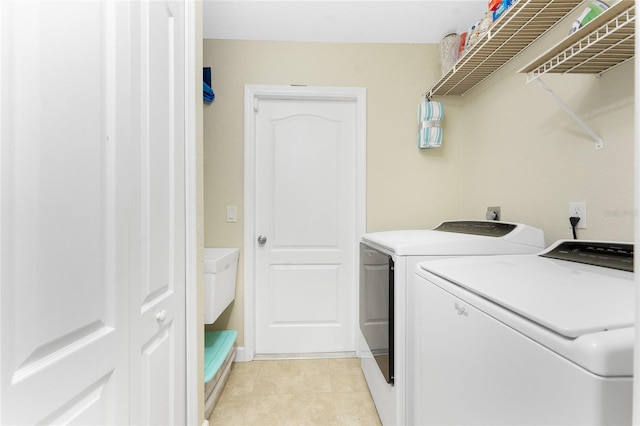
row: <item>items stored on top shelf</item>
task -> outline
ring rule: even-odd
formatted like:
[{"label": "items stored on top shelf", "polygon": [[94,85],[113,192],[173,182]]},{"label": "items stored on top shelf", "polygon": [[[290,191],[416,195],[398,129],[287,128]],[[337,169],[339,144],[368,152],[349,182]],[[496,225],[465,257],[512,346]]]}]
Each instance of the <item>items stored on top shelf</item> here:
[{"label": "items stored on top shelf", "polygon": [[458,60],[425,94],[429,99],[433,96],[452,95],[461,95],[488,77],[564,18],[583,2],[579,0],[516,0],[491,26],[487,32],[469,49]]},{"label": "items stored on top shelf", "polygon": [[438,46],[439,50],[440,61],[441,67],[441,72],[443,75],[454,65],[458,58],[458,51],[460,43],[460,35],[453,33],[447,35],[440,41]]},{"label": "items stored on top shelf", "polygon": [[480,19],[471,25],[467,31],[460,34],[455,33],[446,35],[439,43],[439,48],[441,64],[441,71],[443,75],[452,68],[456,61],[458,60],[486,34],[493,24],[493,22],[501,16],[513,2],[513,0],[490,0],[488,6],[488,10]]},{"label": "items stored on top shelf", "polygon": [[464,48],[466,50],[475,44],[489,29],[493,21],[492,17],[492,13],[488,11],[485,14],[482,19],[481,19],[473,25],[472,25],[467,34],[466,41]]},{"label": "items stored on top shelf", "polygon": [[502,3],[502,0],[489,0],[488,5],[488,10],[492,12],[496,10]]},{"label": "items stored on top shelf", "polygon": [[527,81],[529,82],[547,73],[566,74],[570,73],[581,74],[601,74],[633,58],[635,54],[635,2],[631,0],[622,0],[613,5],[607,10],[594,19],[587,25],[569,36],[531,62],[518,72],[527,74]]},{"label": "items stored on top shelf", "polygon": [[[512,0],[501,0],[503,1],[499,2],[495,9],[489,9],[492,11],[492,20],[494,21],[496,20],[510,7],[513,2]],[[489,4],[490,8],[491,8],[493,2],[490,1]]]},{"label": "items stored on top shelf", "polygon": [[590,22],[610,7],[604,1],[594,0],[591,4],[587,6],[580,16],[572,23],[569,34],[573,33],[584,26]]}]

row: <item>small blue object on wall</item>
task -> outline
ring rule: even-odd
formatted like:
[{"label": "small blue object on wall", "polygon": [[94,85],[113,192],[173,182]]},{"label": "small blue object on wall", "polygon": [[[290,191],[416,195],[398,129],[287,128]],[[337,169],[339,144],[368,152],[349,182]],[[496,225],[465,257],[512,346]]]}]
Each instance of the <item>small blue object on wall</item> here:
[{"label": "small blue object on wall", "polygon": [[211,79],[211,68],[206,66],[203,70],[203,98],[205,102],[212,102],[215,98],[215,94],[212,88]]}]

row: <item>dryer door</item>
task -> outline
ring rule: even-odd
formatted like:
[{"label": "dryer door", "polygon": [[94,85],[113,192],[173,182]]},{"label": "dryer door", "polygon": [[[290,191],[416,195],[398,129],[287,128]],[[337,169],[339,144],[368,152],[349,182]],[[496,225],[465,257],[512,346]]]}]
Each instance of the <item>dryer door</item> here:
[{"label": "dryer door", "polygon": [[394,315],[394,262],[391,256],[361,242],[360,249],[359,322],[361,331],[370,350],[387,382],[393,385],[394,373],[393,369],[394,361],[394,337],[393,333],[394,325],[393,321]]}]

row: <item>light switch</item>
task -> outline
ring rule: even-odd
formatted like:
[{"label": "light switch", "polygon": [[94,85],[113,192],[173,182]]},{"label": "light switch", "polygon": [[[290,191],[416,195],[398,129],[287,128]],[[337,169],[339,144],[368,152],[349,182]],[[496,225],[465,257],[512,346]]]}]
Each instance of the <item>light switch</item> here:
[{"label": "light switch", "polygon": [[226,208],[227,212],[226,217],[226,222],[231,223],[236,223],[237,221],[237,206],[227,206]]}]

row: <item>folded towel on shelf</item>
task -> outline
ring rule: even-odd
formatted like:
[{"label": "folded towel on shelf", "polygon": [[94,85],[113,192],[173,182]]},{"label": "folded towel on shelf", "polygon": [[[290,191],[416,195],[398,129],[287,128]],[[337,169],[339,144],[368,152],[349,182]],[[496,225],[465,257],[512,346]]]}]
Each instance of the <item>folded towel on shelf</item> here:
[{"label": "folded towel on shelf", "polygon": [[215,98],[215,94],[212,87],[211,70],[210,66],[203,68],[203,101],[211,103]]},{"label": "folded towel on shelf", "polygon": [[215,98],[215,94],[212,88],[205,82],[203,82],[203,100],[206,102],[212,102]]},{"label": "folded towel on shelf", "polygon": [[423,149],[436,148],[441,147],[443,130],[441,126],[441,123],[444,116],[444,110],[441,102],[433,102],[425,100],[419,104],[418,111],[418,148]]}]

